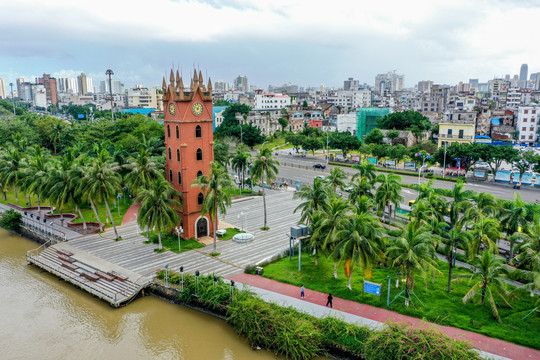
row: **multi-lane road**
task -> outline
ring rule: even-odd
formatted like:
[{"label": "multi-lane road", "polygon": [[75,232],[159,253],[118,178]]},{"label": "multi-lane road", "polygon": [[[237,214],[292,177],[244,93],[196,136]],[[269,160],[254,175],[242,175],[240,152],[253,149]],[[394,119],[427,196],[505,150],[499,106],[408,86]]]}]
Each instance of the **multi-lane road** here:
[{"label": "multi-lane road", "polygon": [[[287,179],[288,186],[295,186],[289,181],[299,181],[303,183],[312,183],[315,176],[319,175],[326,176],[334,166],[330,165],[324,170],[318,169],[314,169],[313,165],[317,163],[324,163],[324,160],[319,157],[302,157],[289,155],[280,153],[277,158],[282,165],[278,167],[279,171],[278,178]],[[465,185],[465,188],[473,191],[490,193],[499,198],[509,200],[513,200],[516,193],[520,194],[523,200],[529,202],[540,201],[540,189],[524,187],[520,190],[514,189],[509,185],[494,183],[470,182]],[[416,198],[416,191],[404,188],[403,193],[405,203]],[[404,184],[418,184],[418,175],[406,176],[400,175]],[[434,186],[438,188],[450,189],[454,186],[453,182],[436,180]],[[349,175],[355,174],[356,170],[346,167],[341,168]],[[421,181],[426,181],[422,178]]]}]

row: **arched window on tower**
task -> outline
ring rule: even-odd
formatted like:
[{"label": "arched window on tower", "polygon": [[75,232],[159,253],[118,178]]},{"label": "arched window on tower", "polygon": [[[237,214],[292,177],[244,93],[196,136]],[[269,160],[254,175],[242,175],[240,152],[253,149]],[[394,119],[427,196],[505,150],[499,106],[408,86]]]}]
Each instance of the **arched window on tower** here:
[{"label": "arched window on tower", "polygon": [[196,138],[201,138],[202,136],[202,130],[200,125],[197,125],[196,128]]},{"label": "arched window on tower", "polygon": [[197,202],[200,207],[203,203],[204,197],[203,193],[199,193],[198,195]]},{"label": "arched window on tower", "polygon": [[172,160],[172,155],[171,148],[168,148],[168,159],[171,160]]},{"label": "arched window on tower", "polygon": [[179,139],[179,128],[177,124],[176,129],[176,138]]},{"label": "arched window on tower", "polygon": [[202,171],[198,171],[197,176],[197,178],[202,176],[203,175]]},{"label": "arched window on tower", "polygon": [[199,161],[203,160],[203,156],[202,151],[199,147],[196,152],[196,160]]},{"label": "arched window on tower", "polygon": [[171,169],[169,171],[169,181],[172,182],[173,182],[173,173]]},{"label": "arched window on tower", "polygon": [[180,161],[180,151],[181,150],[177,149],[177,161]]},{"label": "arched window on tower", "polygon": [[167,125],[167,135],[170,139],[171,136],[170,127],[170,125]]},{"label": "arched window on tower", "polygon": [[182,176],[180,171],[178,171],[178,184],[182,184]]}]

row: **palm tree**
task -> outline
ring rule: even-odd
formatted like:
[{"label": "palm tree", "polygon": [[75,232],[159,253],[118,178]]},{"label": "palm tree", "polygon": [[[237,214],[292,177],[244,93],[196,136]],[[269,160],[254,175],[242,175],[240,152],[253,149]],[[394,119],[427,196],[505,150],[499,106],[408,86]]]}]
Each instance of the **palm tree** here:
[{"label": "palm tree", "polygon": [[473,238],[471,243],[470,256],[476,256],[480,249],[480,245],[483,243],[487,245],[491,252],[498,253],[497,241],[501,238],[502,234],[499,230],[500,228],[500,223],[497,219],[485,217],[480,214],[472,224],[471,229],[471,234]]},{"label": "palm tree", "polygon": [[378,208],[379,216],[384,215],[384,212],[387,206],[389,215],[390,217],[392,213],[392,209],[390,204],[394,204],[395,207],[397,207],[403,199],[401,192],[401,177],[397,175],[393,174],[383,175],[385,174],[381,174],[377,176],[376,181],[381,183],[377,189],[375,195],[375,200],[377,204]]},{"label": "palm tree", "polygon": [[388,248],[387,253],[392,260],[393,266],[399,266],[405,269],[407,275],[405,293],[405,305],[409,306],[410,291],[414,286],[414,279],[415,269],[424,272],[429,268],[435,270],[436,261],[435,258],[435,248],[433,243],[432,234],[429,228],[414,219],[408,223],[406,228],[393,240],[393,244]]},{"label": "palm tree", "polygon": [[241,184],[242,188],[243,188],[245,180],[245,172],[249,164],[249,162],[250,154],[246,152],[239,148],[238,150],[237,148],[237,153],[232,157],[231,162],[232,167],[233,167],[241,179]]},{"label": "palm tree", "polygon": [[204,214],[209,214],[210,218],[213,223],[214,235],[213,252],[216,252],[217,246],[218,213],[218,209],[222,214],[226,214],[226,206],[230,206],[231,202],[227,189],[235,185],[234,183],[225,168],[224,168],[217,162],[214,161],[210,163],[210,170],[209,174],[198,177],[192,182],[191,186],[200,186],[205,195],[203,201],[201,211]]},{"label": "palm tree", "polygon": [[315,212],[320,210],[324,211],[327,207],[327,203],[329,196],[327,187],[325,187],[323,181],[318,178],[314,179],[313,187],[305,185],[293,195],[294,199],[298,198],[306,200],[301,203],[295,208],[294,212],[301,210],[301,216],[300,221],[308,223]]},{"label": "palm tree", "polygon": [[112,223],[117,240],[119,237],[118,232],[108,204],[108,199],[113,198],[122,191],[121,182],[121,178],[117,171],[116,164],[109,162],[109,153],[105,150],[101,150],[98,157],[93,165],[89,168],[86,176],[85,177],[86,186],[84,190],[88,197],[99,221],[99,217],[95,208],[95,202],[104,202],[106,211]]},{"label": "palm tree", "polygon": [[465,210],[472,206],[472,204],[469,200],[474,197],[474,192],[469,190],[465,190],[463,182],[460,180],[458,180],[453,189],[451,195],[452,201],[449,205],[449,212],[450,222],[453,227],[458,227],[458,229],[461,229],[462,225],[460,222],[460,214],[462,210]]},{"label": "palm tree", "polygon": [[[71,168],[68,173],[69,183],[69,187],[70,201],[74,204],[75,208],[79,215],[82,221],[84,230],[88,229],[87,228],[87,224],[85,219],[80,208],[80,204],[81,204],[84,197],[82,190],[85,186],[84,180],[85,178],[85,174],[84,157],[82,157],[77,159]],[[74,148],[73,151],[77,151]]]},{"label": "palm tree", "polygon": [[374,184],[366,179],[368,178],[363,177],[354,181],[350,183],[351,189],[349,193],[349,200],[353,203],[357,202],[358,199],[364,196],[371,198],[375,197],[374,196],[372,191],[374,188]]},{"label": "palm tree", "polygon": [[447,236],[442,236],[441,239],[445,246],[444,249],[444,253],[446,257],[449,269],[448,282],[448,292],[451,292],[451,287],[452,271],[455,265],[456,254],[457,246],[460,245],[466,249],[468,246],[470,241],[468,232],[464,232],[454,229],[450,229]]},{"label": "palm tree", "polygon": [[14,188],[16,202],[18,202],[18,188],[20,184],[20,180],[24,175],[24,171],[26,167],[24,155],[16,149],[8,149],[3,158],[0,162],[0,182],[5,186],[10,186]]},{"label": "palm tree", "polygon": [[[315,264],[318,265],[318,251],[320,247],[328,250],[333,250],[337,244],[335,242],[335,235],[342,227],[344,217],[348,214],[351,209],[350,205],[347,201],[340,197],[332,197],[326,207],[313,213],[310,221],[311,225],[311,233],[310,244],[315,250]],[[334,277],[337,277],[337,263],[338,259],[337,256],[334,260]]]},{"label": "palm tree", "polygon": [[267,219],[266,202],[264,181],[269,184],[275,177],[278,173],[278,169],[277,166],[281,164],[272,157],[272,152],[270,148],[262,147],[259,151],[254,162],[253,162],[251,170],[252,174],[252,178],[261,183],[262,189],[263,198],[264,216],[264,224],[263,229],[268,229],[267,224]]},{"label": "palm tree", "polygon": [[364,272],[364,276],[369,279],[372,275],[372,267],[373,263],[384,260],[384,251],[385,243],[382,234],[380,222],[372,213],[364,213],[354,215],[344,220],[343,229],[339,231],[335,235],[338,243],[334,249],[333,256],[339,257],[345,268],[345,275],[349,278],[348,288],[352,290],[351,284],[352,274],[356,266],[360,266]]},{"label": "palm tree", "polygon": [[376,166],[372,163],[369,162],[365,160],[363,160],[360,164],[356,164],[351,167],[359,171],[357,173],[353,175],[352,180],[354,180],[357,178],[366,178],[368,182],[372,182],[375,180],[376,176]]},{"label": "palm tree", "polygon": [[532,297],[535,290],[540,289],[540,215],[536,214],[533,219],[533,223],[525,227],[525,233],[516,233],[512,236],[519,238],[522,242],[518,244],[516,248],[519,253],[516,258],[519,262],[519,269],[517,271],[521,276],[530,281],[526,286],[530,291]]},{"label": "palm tree", "polygon": [[180,195],[163,177],[159,177],[151,183],[149,188],[141,190],[136,199],[141,205],[138,212],[137,222],[141,228],[153,229],[158,233],[159,249],[162,250],[162,243],[161,236],[163,231],[171,231],[180,221],[180,216],[178,211],[182,209],[182,204],[178,199]]},{"label": "palm tree", "polygon": [[136,194],[142,189],[148,189],[161,175],[158,165],[151,160],[149,151],[144,147],[140,148],[137,158],[133,161],[123,166],[131,171],[126,175],[125,180],[126,183],[134,194]]},{"label": "palm tree", "polygon": [[522,200],[520,195],[516,193],[514,201],[508,202],[508,204],[503,212],[503,219],[504,229],[506,233],[507,237],[510,242],[510,258],[513,258],[513,248],[515,244],[514,240],[518,237],[512,237],[513,234],[520,231],[520,227],[522,232],[527,232],[526,228],[528,224],[527,220],[531,213],[534,214],[534,211]]},{"label": "palm tree", "polygon": [[41,196],[47,184],[47,175],[49,171],[49,157],[47,157],[42,148],[38,145],[34,149],[34,155],[29,160],[28,168],[26,170],[25,180],[23,186],[24,189],[31,194],[35,194],[37,198],[38,212],[40,212],[41,200]]},{"label": "palm tree", "polygon": [[342,189],[345,185],[344,180],[348,178],[346,174],[342,169],[338,167],[334,167],[330,172],[330,173],[325,179],[325,183],[329,186],[333,188],[333,193],[336,193],[338,187]]},{"label": "palm tree", "polygon": [[465,304],[476,296],[481,295],[480,304],[484,304],[485,299],[489,304],[493,315],[499,323],[502,323],[498,311],[495,297],[506,306],[512,308],[507,299],[510,294],[507,290],[504,282],[507,272],[503,264],[503,259],[496,256],[489,251],[484,251],[481,257],[476,257],[471,263],[477,270],[470,274],[458,274],[453,281],[458,282],[468,281],[468,283],[474,283],[474,285],[462,299]]},{"label": "palm tree", "polygon": [[72,186],[72,180],[69,173],[73,165],[72,159],[67,156],[63,156],[59,164],[52,169],[47,179],[48,186],[46,192],[46,197],[50,202],[56,206],[60,213],[61,221],[63,221],[63,206],[71,200],[73,199],[73,193],[74,189]]}]

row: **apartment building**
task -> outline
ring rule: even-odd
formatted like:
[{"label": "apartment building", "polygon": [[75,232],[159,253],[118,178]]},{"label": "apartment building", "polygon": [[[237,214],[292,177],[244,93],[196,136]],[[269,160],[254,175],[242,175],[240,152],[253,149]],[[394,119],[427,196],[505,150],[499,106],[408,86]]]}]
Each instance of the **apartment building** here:
[{"label": "apartment building", "polygon": [[517,113],[516,130],[519,131],[518,138],[518,142],[524,144],[533,145],[538,142],[538,112],[540,109],[540,107],[534,106],[523,106],[518,108]]}]

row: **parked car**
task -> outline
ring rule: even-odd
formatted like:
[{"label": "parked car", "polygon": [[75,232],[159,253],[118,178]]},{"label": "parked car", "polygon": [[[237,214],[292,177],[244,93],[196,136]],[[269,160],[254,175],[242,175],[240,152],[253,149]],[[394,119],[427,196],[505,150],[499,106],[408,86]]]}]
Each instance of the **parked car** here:
[{"label": "parked car", "polygon": [[321,175],[318,175],[314,177],[317,178],[321,180],[325,180],[326,177]]},{"label": "parked car", "polygon": [[313,165],[313,168],[325,169],[326,167],[326,165],[322,163],[317,163]]}]

